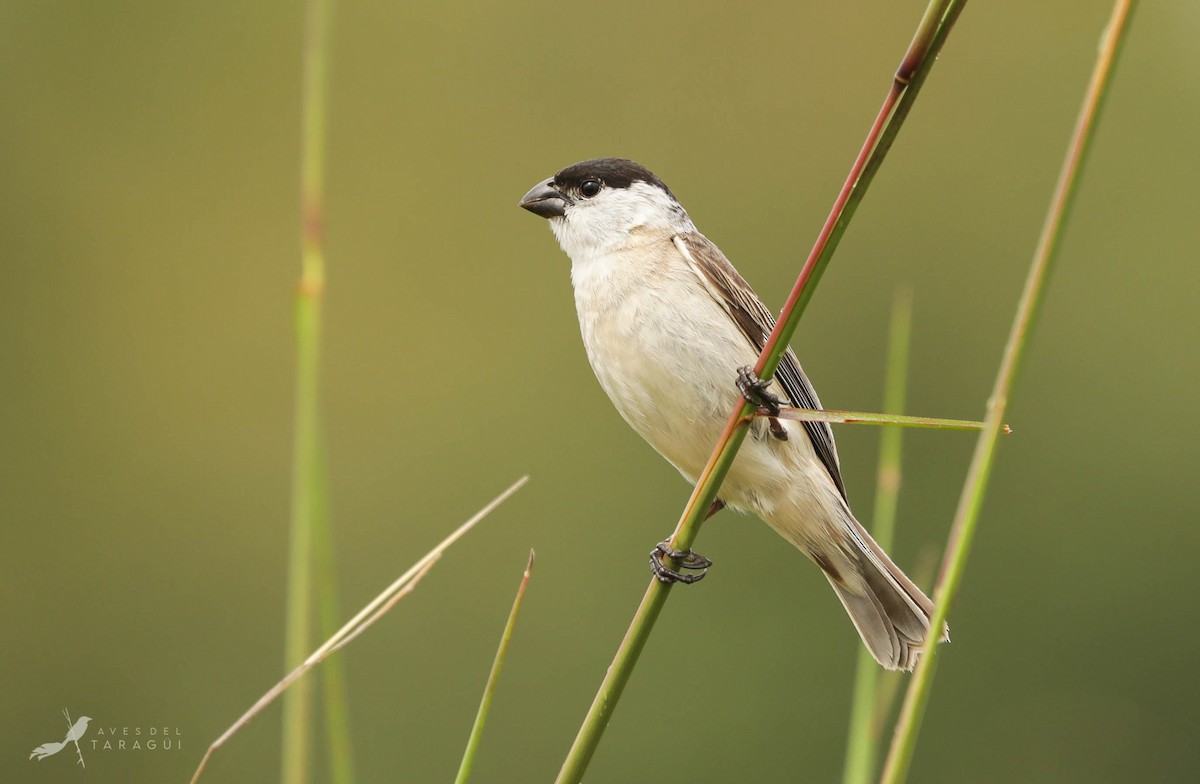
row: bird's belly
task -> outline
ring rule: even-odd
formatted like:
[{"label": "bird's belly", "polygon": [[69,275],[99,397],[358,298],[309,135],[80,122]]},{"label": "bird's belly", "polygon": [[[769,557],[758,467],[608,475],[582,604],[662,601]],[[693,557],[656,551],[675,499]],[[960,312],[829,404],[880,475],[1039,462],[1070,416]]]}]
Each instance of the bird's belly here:
[{"label": "bird's belly", "polygon": [[[579,301],[581,329],[589,360],[599,381],[623,419],[691,482],[701,473],[739,395],[735,382],[738,367],[753,364],[757,354],[730,318],[716,306],[708,292],[677,287],[668,306],[651,291],[637,292],[601,307]],[[797,422],[786,422],[791,438],[786,442],[770,438],[761,422],[753,426],[720,493],[731,506],[761,512],[785,489],[805,451],[811,456],[811,445]],[[772,391],[782,394],[776,383]]]}]

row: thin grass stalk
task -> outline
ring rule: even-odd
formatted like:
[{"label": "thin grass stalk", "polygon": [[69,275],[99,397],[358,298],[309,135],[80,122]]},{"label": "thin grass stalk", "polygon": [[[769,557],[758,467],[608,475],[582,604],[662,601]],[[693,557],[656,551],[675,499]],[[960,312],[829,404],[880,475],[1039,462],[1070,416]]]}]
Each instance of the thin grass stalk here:
[{"label": "thin grass stalk", "polygon": [[[876,717],[881,670],[865,647],[859,645],[843,780],[844,784],[866,784],[873,779],[879,756],[879,739]],[[902,427],[884,428],[881,437],[874,510],[872,524],[872,535],[884,550],[889,550],[893,538],[901,479]],[[885,377],[883,412],[900,414],[905,408],[912,312],[912,293],[906,289],[896,293],[892,307]]]},{"label": "thin grass stalk", "polygon": [[531,549],[528,561],[509,615],[488,677],[477,713],[460,766],[455,784],[466,784],[471,774],[496,688],[524,597],[534,563],[534,553]]},{"label": "thin grass stalk", "polygon": [[[779,363],[797,323],[852,216],[879,166],[878,157],[886,154],[939,51],[963,1],[933,0],[895,77],[882,106],[771,334],[766,342],[754,369],[760,378],[769,379]],[[672,587],[652,580],[623,639],[558,775],[557,784],[580,782]],[[685,508],[670,543],[681,550],[690,548],[747,431],[746,426],[755,408],[742,398],[736,405]]]},{"label": "thin grass stalk", "polygon": [[[930,627],[931,639],[945,624],[960,585],[989,479],[1001,424],[1027,343],[1039,313],[1044,287],[1056,258],[1063,226],[1066,222],[1095,127],[1135,4],[1132,0],[1117,0],[1107,27],[1034,255],[988,404],[984,431],[980,434],[953,523],[935,596],[936,608]],[[938,647],[929,641],[910,682],[882,778],[883,784],[898,784],[906,780],[938,660]]]},{"label": "thin grass stalk", "polygon": [[[328,639],[336,633],[340,625],[341,611],[338,597],[332,526],[329,511],[327,472],[324,462],[326,451],[322,444],[317,451],[322,464],[317,479],[318,512],[314,519],[314,581],[320,637]],[[322,702],[330,779],[334,784],[351,784],[355,780],[345,664],[344,658],[338,657],[328,661],[321,673]]]},{"label": "thin grass stalk", "polygon": [[985,424],[981,421],[907,416],[898,414],[845,411],[829,409],[809,409],[781,406],[777,412],[760,408],[755,412],[754,416],[801,421],[816,421],[837,424],[880,425],[896,425],[915,428],[957,430],[982,430]]},{"label": "thin grass stalk", "polygon": [[[292,494],[285,641],[285,670],[292,670],[303,658],[311,642],[311,595],[313,505],[311,477],[316,459],[316,388],[320,302],[317,294],[299,293],[296,305],[298,352]],[[312,685],[305,681],[286,695],[283,707],[283,732],[281,756],[281,780],[286,784],[301,784],[308,779],[308,743],[312,706]]]},{"label": "thin grass stalk", "polygon": [[[313,540],[315,520],[320,510],[321,471],[318,402],[321,315],[325,281],[325,264],[323,244],[323,195],[328,45],[332,0],[311,0],[307,3],[302,92],[301,238],[302,269],[295,300],[295,320],[297,351],[293,461],[285,643],[285,669],[290,670],[303,661],[311,645]],[[303,784],[308,781],[312,710],[312,686],[306,681],[287,693],[284,700],[281,757],[281,779],[284,784]]]}]

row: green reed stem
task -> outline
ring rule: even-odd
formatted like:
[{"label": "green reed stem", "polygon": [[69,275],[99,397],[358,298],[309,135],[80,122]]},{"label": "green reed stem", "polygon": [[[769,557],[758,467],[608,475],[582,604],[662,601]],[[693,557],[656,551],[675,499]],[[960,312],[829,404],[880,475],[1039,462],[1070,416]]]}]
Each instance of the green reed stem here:
[{"label": "green reed stem", "polygon": [[[844,784],[866,784],[873,779],[879,756],[879,741],[877,716],[880,669],[867,649],[859,645],[843,779]],[[887,551],[892,543],[901,479],[901,455],[903,428],[884,428],[881,435],[872,534],[882,548]],[[885,378],[884,412],[900,414],[905,406],[912,313],[912,297],[908,290],[896,293],[892,308]]]},{"label": "green reed stem", "polygon": [[[324,483],[320,453],[318,400],[321,317],[325,280],[325,264],[323,244],[323,188],[328,48],[332,0],[310,0],[307,4],[302,101],[301,235],[302,269],[295,300],[295,322],[297,354],[290,533],[285,644],[285,669],[290,671],[304,660],[312,644],[313,554],[315,530],[323,516],[322,501]],[[312,691],[310,683],[302,682],[284,695],[281,779],[284,784],[303,784],[309,780],[309,752],[312,717]]]},{"label": "green reed stem", "polygon": [[1116,0],[1057,183],[1020,300],[986,412],[984,431],[980,434],[952,527],[935,596],[935,613],[930,625],[930,637],[909,685],[883,774],[883,784],[901,784],[907,776],[932,684],[940,647],[931,642],[944,626],[959,588],[989,479],[1002,422],[1024,350],[1038,315],[1043,289],[1057,255],[1062,228],[1067,219],[1092,136],[1134,7],[1133,0]]},{"label": "green reed stem", "polygon": [[[794,329],[856,208],[902,124],[957,15],[954,0],[933,0],[893,80],[890,89],[772,332],[762,350],[754,371],[761,379],[770,379],[783,355]],[[558,775],[557,784],[580,782],[670,592],[673,586],[652,580],[623,639]],[[689,550],[745,435],[754,407],[743,399],[736,405],[706,467],[701,474],[672,537],[671,545]]]},{"label": "green reed stem", "polygon": [[528,561],[498,647],[485,687],[475,721],[472,728],[456,780],[454,784],[466,784],[471,774],[502,667],[506,656],[534,563],[534,553],[531,549]]}]

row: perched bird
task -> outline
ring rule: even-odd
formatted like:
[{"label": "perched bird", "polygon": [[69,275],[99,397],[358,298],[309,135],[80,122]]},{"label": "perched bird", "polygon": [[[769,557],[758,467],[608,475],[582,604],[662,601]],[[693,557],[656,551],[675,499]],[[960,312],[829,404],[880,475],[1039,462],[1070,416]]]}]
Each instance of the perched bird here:
[{"label": "perched bird", "polygon": [[[692,483],[700,474],[729,415],[738,388],[751,401],[772,410],[782,400],[795,407],[820,408],[820,402],[790,348],[769,385],[756,380],[749,371],[774,326],[774,317],[714,243],[700,233],[667,185],[644,166],[621,158],[599,158],[571,165],[533,187],[520,201],[520,206],[546,219],[571,263],[571,277],[584,346],[596,377],[625,421]],[[890,559],[851,513],[829,424],[757,417],[720,490],[721,502],[736,510],[754,512],[822,569],[874,658],[887,669],[912,670],[920,653],[934,604]],[[651,557],[659,579],[694,581],[698,575],[682,575],[661,564],[662,556],[676,557],[685,568],[706,568],[710,561],[694,554],[672,552],[663,543]]]},{"label": "perched bird", "polygon": [[76,722],[69,727],[67,734],[62,742],[47,742],[35,748],[31,754],[30,759],[36,758],[40,760],[58,753],[69,744],[78,742],[86,733],[91,717],[81,716]]}]

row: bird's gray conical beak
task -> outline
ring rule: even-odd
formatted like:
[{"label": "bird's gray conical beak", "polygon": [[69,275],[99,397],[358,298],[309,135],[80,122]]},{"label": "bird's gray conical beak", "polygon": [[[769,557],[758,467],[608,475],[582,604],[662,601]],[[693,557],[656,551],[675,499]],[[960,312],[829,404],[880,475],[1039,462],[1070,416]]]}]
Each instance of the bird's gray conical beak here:
[{"label": "bird's gray conical beak", "polygon": [[568,198],[553,187],[553,178],[549,178],[536,185],[521,199],[519,206],[533,213],[545,218],[562,217],[569,202]]}]

